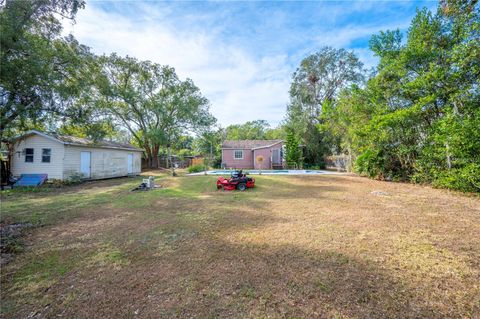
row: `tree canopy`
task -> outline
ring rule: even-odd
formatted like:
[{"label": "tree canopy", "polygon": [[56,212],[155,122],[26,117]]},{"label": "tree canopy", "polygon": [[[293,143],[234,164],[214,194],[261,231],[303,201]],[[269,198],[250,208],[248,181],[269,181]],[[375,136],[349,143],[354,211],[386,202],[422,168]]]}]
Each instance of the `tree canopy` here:
[{"label": "tree canopy", "polygon": [[269,123],[264,120],[255,120],[253,121],[249,121],[243,124],[235,124],[229,125],[226,129],[226,139],[231,140],[246,140],[265,139],[266,134],[270,127]]},{"label": "tree canopy", "polygon": [[356,157],[356,170],[372,177],[427,182],[439,186],[469,191],[480,191],[480,89],[478,80],[480,76],[480,45],[478,41],[480,29],[479,5],[474,2],[448,1],[441,4],[436,12],[431,12],[426,9],[419,10],[412,21],[404,42],[399,31],[386,31],[372,37],[370,47],[380,60],[375,74],[368,81],[364,87],[352,86],[342,91],[336,103],[329,106],[322,115],[328,130],[334,135],[340,138],[341,150]]},{"label": "tree canopy", "polygon": [[360,83],[363,79],[363,65],[355,54],[344,49],[336,49],[329,47],[325,47],[317,52],[303,59],[293,75],[290,91],[290,102],[287,108],[286,125],[294,131],[306,147],[305,161],[311,165],[323,165],[323,159],[330,151],[330,137],[328,131],[323,131],[318,127],[323,123],[322,118],[323,109],[334,103],[340,90],[353,83]]},{"label": "tree canopy", "polygon": [[[62,36],[61,18],[74,20],[76,13],[85,6],[84,0],[58,0],[18,1],[6,0],[0,8],[0,140],[31,128],[52,129],[62,133],[99,139],[104,138],[129,139],[144,149],[150,166],[156,166],[157,154],[175,149],[185,155],[189,151],[220,156],[220,144],[225,139],[287,139],[287,156],[290,163],[323,166],[325,155],[346,153],[355,161],[354,169],[358,172],[375,178],[421,182],[464,191],[480,191],[480,11],[478,1],[442,0],[435,12],[424,9],[418,10],[407,32],[387,30],[372,36],[369,47],[380,60],[372,74],[367,74],[357,56],[348,50],[324,47],[302,60],[292,77],[286,115],[283,124],[273,129],[266,120],[255,120],[222,128],[215,127],[216,119],[210,114],[208,101],[191,79],[181,80],[172,67],[119,55],[97,56],[71,36]],[[298,153],[298,144],[302,144],[303,154]]]},{"label": "tree canopy", "polygon": [[161,147],[168,148],[181,136],[189,132],[199,131],[209,127],[215,123],[215,119],[209,112],[209,103],[190,79],[183,81],[179,79],[172,67],[161,65],[147,61],[140,61],[131,57],[121,57],[114,54],[100,58],[101,74],[97,81],[98,87],[97,105],[116,121],[119,125],[127,128],[136,143],[145,150],[151,166],[157,166],[157,155]]},{"label": "tree canopy", "polygon": [[41,0],[37,1],[6,1],[0,9],[0,98],[0,138],[6,135],[10,135],[38,122],[56,116],[82,116],[81,104],[76,103],[90,83],[88,79],[90,64],[93,60],[93,55],[89,52],[89,48],[78,43],[72,36],[62,37],[61,32],[62,28],[57,16],[61,16],[68,19],[74,19],[75,15],[79,9],[83,8],[85,2],[76,0],[66,0],[54,1]]},{"label": "tree canopy", "polygon": [[271,128],[269,123],[264,120],[255,120],[253,121],[248,121],[242,124],[233,124],[226,127],[225,132],[225,138],[229,140],[251,140],[274,139],[281,139],[285,138],[285,132],[282,126]]}]

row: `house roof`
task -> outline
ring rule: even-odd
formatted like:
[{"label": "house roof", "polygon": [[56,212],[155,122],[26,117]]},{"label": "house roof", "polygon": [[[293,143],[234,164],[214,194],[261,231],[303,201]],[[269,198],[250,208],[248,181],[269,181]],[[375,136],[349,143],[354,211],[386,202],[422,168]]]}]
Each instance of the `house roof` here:
[{"label": "house roof", "polygon": [[28,136],[36,134],[44,137],[61,143],[66,145],[81,146],[99,148],[117,149],[137,151],[143,151],[143,150],[132,145],[127,143],[122,143],[110,141],[103,140],[99,140],[95,141],[90,139],[53,133],[48,133],[42,132],[35,130],[30,130],[24,134],[13,139],[16,140]]},{"label": "house roof", "polygon": [[257,149],[269,147],[279,143],[283,142],[283,140],[277,139],[275,140],[225,140],[222,144],[222,149]]}]

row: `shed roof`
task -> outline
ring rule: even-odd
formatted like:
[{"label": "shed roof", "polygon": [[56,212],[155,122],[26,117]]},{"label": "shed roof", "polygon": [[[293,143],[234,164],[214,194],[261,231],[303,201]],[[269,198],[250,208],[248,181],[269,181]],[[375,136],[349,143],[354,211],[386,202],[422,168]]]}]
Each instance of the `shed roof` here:
[{"label": "shed roof", "polygon": [[225,140],[222,144],[222,148],[225,149],[253,149],[264,148],[272,146],[279,143],[283,142],[283,140],[277,139],[275,140]]},{"label": "shed roof", "polygon": [[100,140],[95,141],[90,139],[54,133],[48,133],[42,132],[35,130],[30,130],[24,134],[13,139],[16,140],[28,136],[36,134],[44,137],[50,139],[54,140],[66,145],[82,146],[89,147],[100,148],[117,149],[137,151],[143,151],[143,150],[132,145],[127,143],[121,143],[112,141]]}]

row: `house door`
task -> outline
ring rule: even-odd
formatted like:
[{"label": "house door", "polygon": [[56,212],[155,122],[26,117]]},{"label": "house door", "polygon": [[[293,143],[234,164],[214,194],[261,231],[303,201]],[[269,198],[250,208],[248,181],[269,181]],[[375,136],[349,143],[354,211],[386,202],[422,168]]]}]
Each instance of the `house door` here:
[{"label": "house door", "polygon": [[133,154],[128,154],[127,157],[127,173],[129,174],[133,174]]},{"label": "house door", "polygon": [[281,163],[280,156],[280,150],[278,149],[274,149],[272,152],[272,164],[279,164]]},{"label": "house door", "polygon": [[91,176],[91,152],[81,152],[80,171],[84,178],[90,178]]}]

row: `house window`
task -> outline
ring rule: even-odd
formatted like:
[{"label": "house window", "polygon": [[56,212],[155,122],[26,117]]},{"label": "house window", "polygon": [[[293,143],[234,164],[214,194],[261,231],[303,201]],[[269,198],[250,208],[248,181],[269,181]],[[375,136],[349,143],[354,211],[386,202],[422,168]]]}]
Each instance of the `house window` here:
[{"label": "house window", "polygon": [[34,149],[32,148],[26,148],[25,151],[25,162],[33,162],[34,160]]},{"label": "house window", "polygon": [[243,150],[235,150],[234,153],[234,159],[243,159]]},{"label": "house window", "polygon": [[51,159],[51,149],[47,149],[46,148],[42,149],[42,162],[45,163],[50,163]]}]

